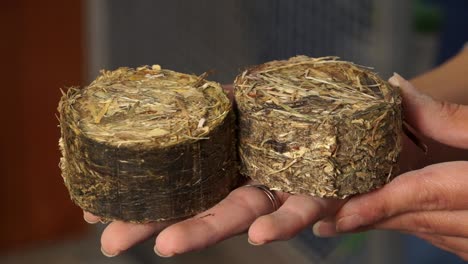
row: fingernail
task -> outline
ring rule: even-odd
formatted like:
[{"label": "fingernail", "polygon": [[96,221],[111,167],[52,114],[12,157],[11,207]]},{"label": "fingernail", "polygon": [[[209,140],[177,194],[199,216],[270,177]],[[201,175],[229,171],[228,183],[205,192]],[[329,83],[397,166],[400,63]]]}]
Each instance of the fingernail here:
[{"label": "fingernail", "polygon": [[171,255],[165,255],[161,253],[158,251],[156,246],[155,245],[154,250],[155,254],[159,256],[160,257],[164,258],[168,258],[173,256],[173,254]]},{"label": "fingernail", "polygon": [[109,257],[114,257],[118,255],[120,253],[118,252],[113,254],[107,253],[101,246],[101,251],[104,256]]},{"label": "fingernail", "polygon": [[395,74],[387,81],[392,85],[395,86],[400,87],[402,91],[416,98],[418,98],[424,100],[433,100],[431,97],[426,95],[422,93],[412,85],[412,83],[408,81],[403,77],[397,73],[393,73]]},{"label": "fingernail", "polygon": [[339,232],[348,232],[358,228],[365,225],[364,219],[359,215],[358,214],[355,214],[341,218],[337,221],[336,227],[336,231]]},{"label": "fingernail", "polygon": [[336,230],[335,223],[333,222],[327,222],[319,221],[315,223],[312,228],[313,234],[317,237],[332,237],[337,235]]},{"label": "fingernail", "polygon": [[248,243],[254,246],[259,246],[265,244],[265,242],[261,242],[259,243],[253,242],[249,237],[248,239]]},{"label": "fingernail", "polygon": [[321,223],[319,222],[317,222],[313,225],[312,230],[314,235],[318,237],[322,237],[322,236],[319,229],[320,229],[320,227]]},{"label": "fingernail", "polygon": [[96,221],[91,221],[84,216],[83,217],[83,218],[85,221],[86,222],[89,224],[95,224],[99,222],[100,220],[99,219]]}]

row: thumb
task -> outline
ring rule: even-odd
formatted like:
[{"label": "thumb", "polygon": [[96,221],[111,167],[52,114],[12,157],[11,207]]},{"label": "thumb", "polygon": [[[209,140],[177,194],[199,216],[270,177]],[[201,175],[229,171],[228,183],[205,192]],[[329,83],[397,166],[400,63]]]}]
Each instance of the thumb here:
[{"label": "thumb", "polygon": [[408,81],[396,73],[389,79],[389,83],[400,88],[403,96],[403,106],[405,118],[416,130],[429,137],[442,143],[455,147],[468,149],[468,106],[450,103],[442,101],[438,101],[427,95],[420,92]]}]

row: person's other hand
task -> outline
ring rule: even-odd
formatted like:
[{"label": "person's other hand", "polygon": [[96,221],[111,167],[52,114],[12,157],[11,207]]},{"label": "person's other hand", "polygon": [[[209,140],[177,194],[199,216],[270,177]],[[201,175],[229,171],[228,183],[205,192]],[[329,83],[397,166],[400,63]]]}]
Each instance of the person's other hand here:
[{"label": "person's other hand", "polygon": [[[304,195],[291,195],[280,192],[274,192],[281,206],[274,212],[272,202],[263,191],[255,187],[242,186],[234,190],[223,200],[212,208],[186,220],[171,225],[164,223],[135,224],[116,221],[109,224],[102,233],[101,243],[103,254],[107,256],[114,256],[151,237],[156,235],[155,251],[159,256],[167,257],[195,250],[202,249],[231,237],[248,231],[249,243],[256,245],[261,245],[277,240],[286,240],[291,238],[308,226],[329,215],[334,215],[343,202],[342,200],[328,199],[322,199]],[[84,218],[89,223],[99,223],[99,218],[85,211]]]},{"label": "person's other hand", "polygon": [[[333,220],[320,221],[313,227],[317,236],[332,236],[340,233],[351,232],[357,232],[372,229],[382,229],[397,230],[415,235],[428,241],[436,246],[459,255],[463,260],[468,260],[468,161],[456,161],[436,164],[417,170],[404,173],[382,188],[373,192],[351,198],[338,212]],[[421,133],[442,143],[456,147],[468,149],[468,106],[457,105],[437,101],[417,91],[410,83],[396,74],[389,80],[392,84],[401,88],[403,95],[403,103],[406,119]]]}]

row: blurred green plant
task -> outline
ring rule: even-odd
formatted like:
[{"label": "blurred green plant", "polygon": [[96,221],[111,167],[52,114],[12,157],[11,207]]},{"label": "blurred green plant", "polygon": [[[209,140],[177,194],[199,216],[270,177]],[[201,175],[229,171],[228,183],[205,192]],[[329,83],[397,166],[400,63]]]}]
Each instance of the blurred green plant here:
[{"label": "blurred green plant", "polygon": [[346,235],[343,239],[339,245],[337,249],[337,252],[339,252],[343,255],[347,255],[357,251],[364,247],[364,244],[367,238],[367,233],[363,232],[365,233],[359,233]]},{"label": "blurred green plant", "polygon": [[440,31],[442,25],[443,19],[443,14],[441,8],[436,4],[432,1],[424,0],[414,0],[413,13],[413,30],[418,33],[428,34],[429,33],[435,33]]}]

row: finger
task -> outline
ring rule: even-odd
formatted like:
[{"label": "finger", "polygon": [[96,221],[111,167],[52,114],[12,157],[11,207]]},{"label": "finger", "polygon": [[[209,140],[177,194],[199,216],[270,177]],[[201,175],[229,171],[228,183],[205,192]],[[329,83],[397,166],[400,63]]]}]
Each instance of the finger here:
[{"label": "finger", "polygon": [[276,211],[270,214],[260,217],[253,223],[249,229],[249,239],[251,243],[258,245],[277,240],[286,240],[290,239],[299,233],[303,229],[327,215],[334,214],[345,201],[336,199],[324,199],[303,195],[295,195],[289,197],[281,207]]},{"label": "finger", "polygon": [[227,94],[230,100],[232,101],[234,98],[234,91],[233,84],[223,84],[222,86],[224,90]]},{"label": "finger", "polygon": [[[340,234],[344,232],[338,232],[336,228],[336,220],[325,219],[319,221],[314,224],[313,228],[313,232],[315,236],[320,237],[332,237],[340,235]],[[364,225],[347,232],[358,233],[365,232],[376,228],[372,225]]]},{"label": "finger", "polygon": [[103,232],[101,238],[101,249],[102,253],[106,256],[111,257],[115,256],[125,251],[131,247],[147,239],[153,235],[159,232],[164,228],[173,222],[155,222],[144,224],[138,224],[118,221],[114,221],[107,226]]},{"label": "finger", "polygon": [[[409,233],[420,233],[450,236],[455,236],[468,237],[468,222],[464,220],[468,218],[468,211],[426,211],[402,214],[384,220],[371,226],[362,226],[360,230],[353,230],[353,232],[360,231],[364,229],[377,229],[394,230]],[[333,220],[321,220],[315,224],[313,230],[315,235],[321,237],[330,237],[338,235],[336,228],[336,222]]]},{"label": "finger", "polygon": [[400,215],[387,219],[382,222],[376,224],[374,227],[378,229],[399,230],[399,231],[414,232],[448,236],[453,236],[468,237],[468,211],[424,211],[420,212],[408,213]]},{"label": "finger", "polygon": [[405,117],[412,126],[425,135],[442,143],[456,147],[468,148],[468,124],[467,120],[468,112],[468,106],[461,105],[435,100],[429,96],[424,94],[419,91],[409,82],[397,74],[396,74],[388,80],[392,85],[400,87],[403,97],[403,107]]},{"label": "finger", "polygon": [[84,211],[83,212],[83,217],[86,222],[90,224],[95,224],[99,222],[100,222],[100,218],[88,212]]},{"label": "finger", "polygon": [[432,234],[420,233],[411,233],[418,237],[427,241],[432,244],[445,250],[449,251],[458,255],[461,253],[464,254],[468,254],[468,239],[463,237],[445,236],[436,235]]},{"label": "finger", "polygon": [[468,162],[464,161],[457,161],[432,165],[419,170],[409,172],[401,175],[382,188],[373,192],[351,198],[340,210],[337,214],[336,230],[340,232],[348,232],[359,227],[377,223],[387,218],[404,213],[419,211],[456,210],[462,210],[467,208],[466,202],[468,199],[467,184],[465,174],[468,169]]},{"label": "finger", "polygon": [[324,219],[317,222],[313,225],[313,232],[315,236],[320,237],[333,237],[338,235],[338,233],[336,229],[336,220],[334,219]]},{"label": "finger", "polygon": [[460,257],[464,260],[468,260],[468,254],[466,253],[457,251],[445,245],[435,241],[430,235],[429,236],[428,234],[426,238],[424,235],[412,234],[428,242],[436,247],[437,247],[446,251],[454,254]]},{"label": "finger", "polygon": [[[203,248],[216,243],[234,235],[244,232],[256,218],[272,211],[272,207],[271,202],[265,194],[261,190],[251,187],[241,187],[232,192],[222,201],[217,205],[210,209],[192,218],[173,225],[169,227],[159,234],[156,240],[155,251],[158,255],[167,257],[186,252]],[[282,199],[286,199],[288,195],[282,195]]]}]

